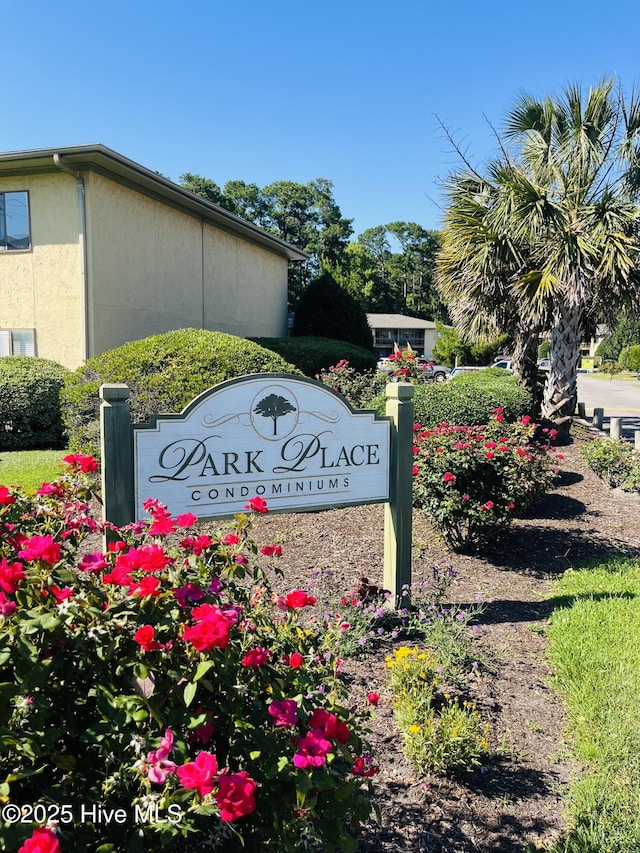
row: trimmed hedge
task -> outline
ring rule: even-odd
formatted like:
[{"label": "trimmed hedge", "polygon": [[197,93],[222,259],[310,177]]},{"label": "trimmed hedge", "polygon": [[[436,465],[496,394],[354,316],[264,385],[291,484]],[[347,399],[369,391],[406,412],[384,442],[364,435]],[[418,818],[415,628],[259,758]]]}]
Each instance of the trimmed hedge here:
[{"label": "trimmed hedge", "polygon": [[343,359],[347,360],[350,366],[360,373],[369,370],[375,370],[377,361],[376,356],[370,351],[361,347],[339,340],[321,337],[291,337],[289,338],[250,338],[256,343],[278,354],[290,363],[295,364],[301,372],[308,377],[313,378],[323,370],[335,365]]},{"label": "trimmed hedge", "polygon": [[66,377],[69,373],[66,368],[54,361],[26,356],[9,356],[0,358],[0,450],[21,450],[64,447],[64,431],[61,413],[60,393]]},{"label": "trimmed hedge", "polygon": [[640,345],[636,344],[622,348],[618,360],[619,364],[622,369],[636,371],[640,368]]},{"label": "trimmed hedge", "polygon": [[[446,383],[423,383],[415,386],[414,403],[414,421],[426,428],[433,428],[443,423],[472,426],[488,424],[493,412],[496,408],[503,408],[505,420],[514,422],[520,415],[533,414],[533,401],[528,392],[518,386],[514,376],[503,369],[497,368],[463,374]],[[379,413],[384,413],[385,407],[384,394],[376,398],[374,406]]]},{"label": "trimmed hedge", "polygon": [[71,449],[99,453],[99,386],[104,383],[124,383],[129,387],[131,415],[133,422],[145,422],[152,413],[178,412],[203,391],[226,380],[248,374],[271,372],[301,374],[300,370],[273,352],[249,340],[223,333],[197,329],[180,329],[128,343],[92,358],[68,377],[62,392],[63,416]]}]

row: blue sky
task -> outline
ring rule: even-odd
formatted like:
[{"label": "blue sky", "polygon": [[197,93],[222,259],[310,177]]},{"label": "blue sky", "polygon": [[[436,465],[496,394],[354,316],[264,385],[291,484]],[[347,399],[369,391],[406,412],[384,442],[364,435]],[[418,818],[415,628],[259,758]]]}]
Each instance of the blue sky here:
[{"label": "blue sky", "polygon": [[263,185],[282,179],[305,183],[320,176],[334,182],[334,196],[344,216],[354,219],[354,233],[396,220],[414,221],[426,228],[440,227],[440,181],[460,162],[440,127],[442,122],[476,165],[495,152],[495,140],[487,120],[498,129],[508,108],[523,90],[535,95],[556,93],[573,80],[587,88],[605,75],[615,75],[628,93],[640,84],[640,6],[636,0],[623,0],[598,6],[566,0],[430,3],[424,0],[318,2],[191,0],[178,4],[157,0],[109,0],[105,3],[34,1],[27,4],[3,3],[2,45],[4,77],[0,151],[99,143],[176,181],[187,170],[223,184],[234,178]]}]

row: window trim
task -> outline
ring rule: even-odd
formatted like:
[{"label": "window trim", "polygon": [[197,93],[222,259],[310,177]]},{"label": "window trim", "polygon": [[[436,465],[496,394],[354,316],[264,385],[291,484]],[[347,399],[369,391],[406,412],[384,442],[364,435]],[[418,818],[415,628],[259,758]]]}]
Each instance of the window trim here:
[{"label": "window trim", "polygon": [[[29,246],[24,248],[12,248],[0,245],[0,255],[13,254],[29,253],[33,251],[33,242],[31,218],[30,190],[26,189],[14,189],[12,190],[4,190],[0,191],[0,196],[5,196],[13,194],[24,193],[26,197],[27,209],[27,221]],[[5,229],[5,240],[6,238],[6,227]],[[6,215],[6,205],[5,207],[5,217]],[[5,223],[6,226],[6,218]]]}]

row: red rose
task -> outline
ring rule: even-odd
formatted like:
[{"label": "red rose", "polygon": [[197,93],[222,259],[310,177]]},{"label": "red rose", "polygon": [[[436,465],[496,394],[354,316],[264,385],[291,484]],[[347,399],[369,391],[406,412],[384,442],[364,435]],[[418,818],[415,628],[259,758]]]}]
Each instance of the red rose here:
[{"label": "red rose", "polygon": [[218,771],[216,755],[206,752],[200,752],[194,762],[190,762],[182,766],[177,768],[177,775],[183,788],[188,789],[195,789],[200,796],[204,796],[212,791],[215,783],[215,777]]},{"label": "red rose", "polygon": [[186,642],[190,642],[198,651],[205,651],[213,647],[226,648],[229,642],[229,632],[232,620],[216,606],[205,604],[192,610],[192,615],[197,621],[193,627],[185,626],[183,635]]},{"label": "red rose", "polygon": [[9,505],[15,503],[16,499],[13,495],[9,494],[9,489],[5,486],[0,486],[0,505]]},{"label": "red rose", "polygon": [[263,498],[259,497],[254,497],[249,500],[248,505],[245,505],[245,509],[251,509],[253,512],[265,514],[268,513],[268,510],[266,502]]},{"label": "red rose", "polygon": [[20,581],[26,578],[23,565],[19,562],[9,563],[5,557],[0,562],[0,589],[6,593],[13,593],[17,590]]},{"label": "red rose", "polygon": [[269,545],[261,548],[260,551],[263,555],[268,556],[282,556],[282,546],[278,545]]},{"label": "red rose", "polygon": [[258,784],[251,778],[245,770],[234,774],[220,774],[218,781],[218,790],[214,796],[219,807],[221,820],[230,822],[253,812],[256,807],[254,794]]},{"label": "red rose", "polygon": [[63,461],[67,463],[73,471],[79,469],[81,472],[86,473],[97,471],[98,465],[95,459],[91,455],[83,454],[69,454],[63,458]]},{"label": "red rose", "polygon": [[284,600],[285,606],[291,609],[296,609],[307,606],[311,606],[315,604],[317,599],[313,596],[309,595],[303,590],[296,589],[287,594]]},{"label": "red rose", "polygon": [[138,642],[144,652],[160,649],[161,645],[155,640],[155,631],[152,625],[147,624],[138,628],[133,637],[136,642]]},{"label": "red rose", "polygon": [[241,666],[248,667],[257,668],[266,664],[271,656],[272,653],[268,650],[262,647],[258,647],[249,650],[241,660]]},{"label": "red rose", "polygon": [[310,729],[317,731],[327,738],[338,741],[340,743],[346,743],[349,738],[349,732],[348,728],[344,722],[339,720],[335,715],[323,709],[316,709],[313,714],[309,722]]},{"label": "red rose", "polygon": [[35,829],[30,837],[26,839],[24,843],[20,848],[18,853],[60,853],[60,845],[53,831],[46,827],[41,827]]},{"label": "red rose", "polygon": [[28,561],[34,561],[41,559],[50,565],[54,564],[59,560],[61,547],[59,543],[54,541],[53,536],[49,534],[44,536],[37,535],[28,539],[23,542],[23,550],[19,551],[19,556]]}]

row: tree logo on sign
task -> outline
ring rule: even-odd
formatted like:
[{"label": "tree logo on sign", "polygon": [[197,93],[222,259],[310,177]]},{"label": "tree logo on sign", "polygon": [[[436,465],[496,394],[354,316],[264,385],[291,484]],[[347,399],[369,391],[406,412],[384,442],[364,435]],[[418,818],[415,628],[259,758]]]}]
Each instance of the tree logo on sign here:
[{"label": "tree logo on sign", "polygon": [[277,436],[277,423],[279,418],[297,410],[284,396],[273,393],[260,400],[253,410],[254,414],[258,414],[266,418],[271,418],[273,421],[273,435]]}]

